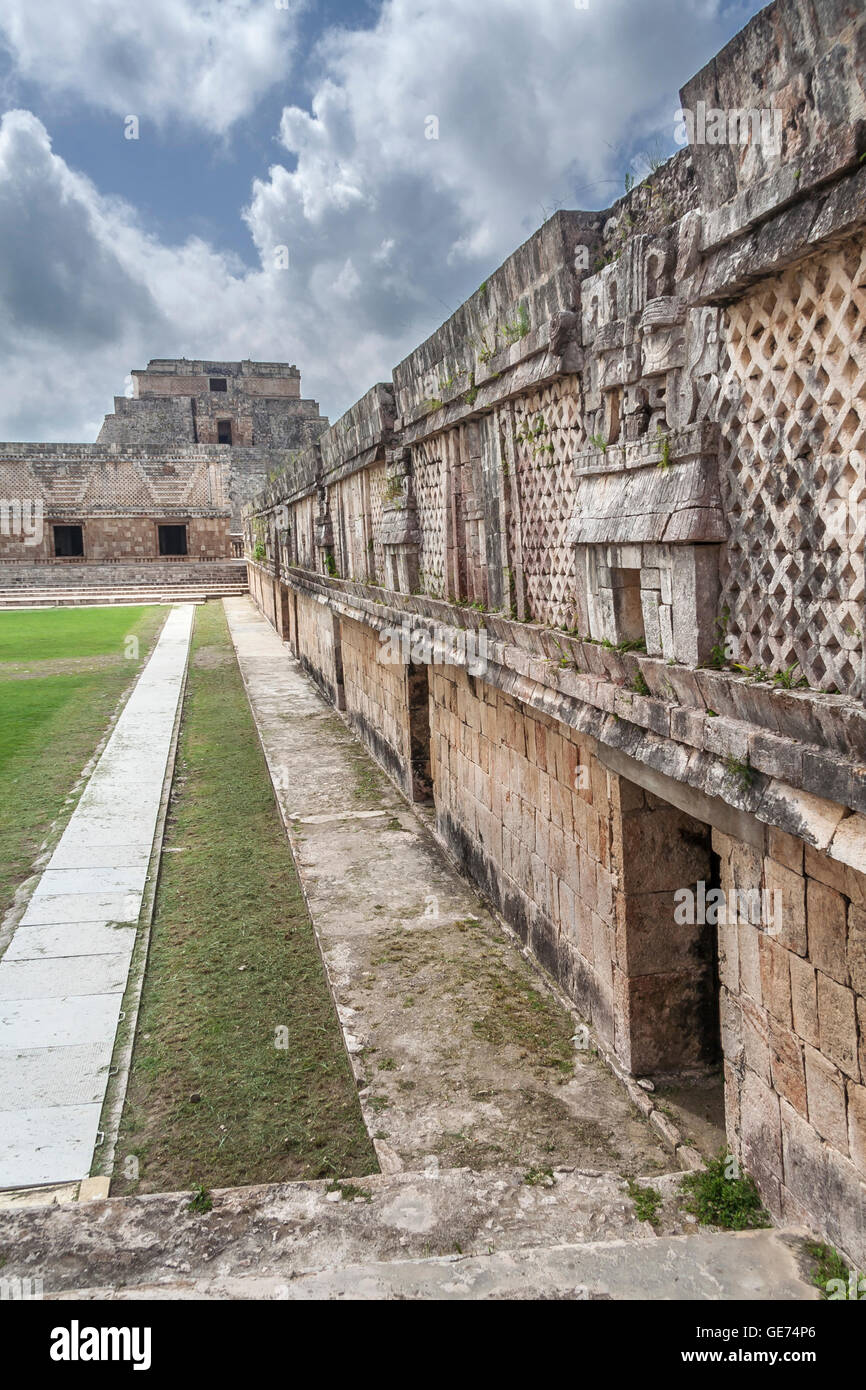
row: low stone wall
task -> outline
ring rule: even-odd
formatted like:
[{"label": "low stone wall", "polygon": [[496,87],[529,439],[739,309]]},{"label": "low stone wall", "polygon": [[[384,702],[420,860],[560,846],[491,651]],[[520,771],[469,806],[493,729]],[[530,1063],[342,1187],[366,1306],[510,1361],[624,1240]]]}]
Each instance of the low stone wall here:
[{"label": "low stone wall", "polygon": [[347,719],[377,759],[408,795],[412,794],[411,761],[410,702],[407,682],[407,667],[399,662],[380,660],[384,648],[377,634],[365,625],[343,618],[340,627],[344,693]]},{"label": "low stone wall", "polygon": [[[323,605],[298,593],[295,598],[296,624],[296,651],[301,664],[327,697],[340,709],[345,708],[339,623],[327,605]],[[272,589],[270,600],[271,605],[277,601]]]},{"label": "low stone wall", "polygon": [[227,561],[198,561],[194,559],[179,558],[173,561],[158,558],[151,561],[90,563],[86,561],[52,561],[36,564],[0,563],[0,590],[40,590],[100,588],[113,589],[136,587],[199,587],[210,584],[247,585],[247,567],[242,563]]},{"label": "low stone wall", "polygon": [[725,1062],[726,1108],[731,1146],[758,1181],[769,1210],[786,1221],[807,1223],[819,1212],[833,1242],[866,1260],[866,876],[833,861],[791,836],[770,830],[763,850],[716,832],[712,838],[721,860],[721,884],[725,892],[757,886],[779,898],[768,901],[763,923],[719,923],[722,1034]]}]

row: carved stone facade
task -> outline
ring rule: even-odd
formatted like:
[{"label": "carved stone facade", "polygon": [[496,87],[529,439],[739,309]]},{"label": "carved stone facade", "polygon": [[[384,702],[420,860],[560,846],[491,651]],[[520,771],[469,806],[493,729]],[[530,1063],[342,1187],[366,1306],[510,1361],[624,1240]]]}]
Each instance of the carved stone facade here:
[{"label": "carved stone facade", "polygon": [[[682,109],[771,110],[772,143],[753,125],[731,146],[694,142],[604,213],[558,212],[442,326],[266,488],[244,514],[252,594],[409,797],[432,797],[438,837],[592,1023],[601,1045],[631,1071],[663,1078],[724,1073],[727,1142],[754,1175],[773,1215],[815,1226],[856,1261],[866,1262],[866,1013],[863,918],[866,901],[866,724],[863,645],[866,333],[866,15],[845,0],[775,0],[681,91]],[[705,903],[711,891],[722,895],[722,916],[677,917],[678,898]],[[396,632],[406,636],[398,672],[381,675]],[[759,907],[731,920],[731,903]],[[425,741],[430,778],[417,776]]]}]

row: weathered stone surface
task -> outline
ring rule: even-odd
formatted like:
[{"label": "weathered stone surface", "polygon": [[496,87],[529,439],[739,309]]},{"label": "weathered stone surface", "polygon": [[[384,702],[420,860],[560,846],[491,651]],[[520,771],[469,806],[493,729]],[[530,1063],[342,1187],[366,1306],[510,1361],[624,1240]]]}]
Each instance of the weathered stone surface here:
[{"label": "weathered stone surface", "polygon": [[848,1150],[846,1111],[845,1081],[838,1069],[807,1044],[805,1048],[805,1066],[809,1121],[819,1135],[845,1154]]},{"label": "weathered stone surface", "polygon": [[[860,169],[864,14],[851,4],[775,0],[682,91],[683,104],[718,108],[738,129],[718,146],[694,133],[689,147],[603,214],[557,214],[394,373],[395,414],[386,464],[353,441],[337,448],[327,490],[306,459],[248,512],[248,546],[286,503],[298,538],[330,523],[333,549],[297,551],[290,569],[297,655],[325,690],[346,691],[360,735],[391,774],[405,783],[405,727],[398,690],[372,673],[362,624],[375,633],[410,616],[435,642],[429,678],[432,787],[438,834],[544,968],[556,975],[628,1066],[705,1060],[707,942],[698,922],[671,922],[666,898],[721,886],[725,904],[754,903],[756,916],[717,924],[729,1130],[750,1156],[770,1210],[818,1214],[825,1230],[841,1230],[854,1187],[837,1080],[863,1084],[862,912],[866,912],[866,720],[863,716],[862,547],[847,501],[862,492],[864,170]],[[486,636],[489,646],[477,669],[443,670],[443,630]],[[354,661],[352,695],[337,673],[336,647],[309,614],[325,607],[348,635],[342,673]],[[746,128],[768,103],[783,139]],[[257,576],[258,596],[280,630],[280,605]],[[790,1112],[787,1161],[775,1106]],[[566,744],[581,744],[579,764],[563,756]]]}]

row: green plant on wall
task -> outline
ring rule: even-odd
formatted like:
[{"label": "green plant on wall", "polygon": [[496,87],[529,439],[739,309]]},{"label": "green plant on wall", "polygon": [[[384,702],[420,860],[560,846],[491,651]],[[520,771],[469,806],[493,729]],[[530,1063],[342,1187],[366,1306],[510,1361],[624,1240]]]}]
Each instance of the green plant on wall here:
[{"label": "green plant on wall", "polygon": [[727,629],[730,618],[730,608],[726,605],[723,609],[720,617],[716,619],[715,626],[718,636],[716,643],[712,646],[707,664],[711,669],[722,670],[728,663],[731,658],[727,634]]},{"label": "green plant on wall", "polygon": [[661,456],[657,466],[665,472],[670,466],[671,460],[671,453],[670,436],[663,431],[660,424],[657,429],[657,439],[660,449]]},{"label": "green plant on wall", "polygon": [[326,551],[324,559],[326,573],[333,578],[338,578],[338,570],[334,556],[331,551]]},{"label": "green plant on wall", "polygon": [[520,303],[516,320],[506,323],[501,331],[506,341],[509,345],[513,344],[530,334],[531,325],[528,310],[525,303]]},{"label": "green plant on wall", "polygon": [[491,340],[489,342],[486,333],[482,333],[477,345],[478,351],[478,360],[483,364],[489,362],[496,353],[496,339],[498,330],[494,328]]},{"label": "green plant on wall", "polygon": [[554,444],[545,441],[545,436],[549,435],[549,428],[543,415],[539,413],[532,423],[529,419],[515,437],[518,441],[532,447],[533,453],[536,457],[545,453],[554,454]]}]

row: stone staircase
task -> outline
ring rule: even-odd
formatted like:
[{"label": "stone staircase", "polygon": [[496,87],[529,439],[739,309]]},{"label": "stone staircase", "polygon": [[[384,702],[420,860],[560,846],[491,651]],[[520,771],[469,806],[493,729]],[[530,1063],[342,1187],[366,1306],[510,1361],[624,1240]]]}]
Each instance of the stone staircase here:
[{"label": "stone staircase", "polygon": [[173,562],[54,564],[0,564],[0,609],[86,605],[194,602],[243,594],[247,589],[246,564],[242,561],[189,561]]},{"label": "stone staircase", "polygon": [[48,1299],[365,1299],[462,1300],[507,1299],[810,1300],[819,1296],[803,1270],[802,1231],[717,1232],[686,1223],[676,1202],[681,1173],[651,1179],[665,1199],[656,1227],[638,1220],[621,1176],[560,1169],[535,1185],[519,1170],[437,1169],[432,1159],[427,1170],[375,1175],[340,1184],[305,1182],[213,1191],[210,1211],[192,1212],[189,1193],[156,1194],[42,1206],[7,1201],[0,1211],[0,1260],[4,1279],[40,1280]]}]

